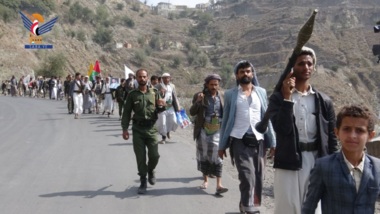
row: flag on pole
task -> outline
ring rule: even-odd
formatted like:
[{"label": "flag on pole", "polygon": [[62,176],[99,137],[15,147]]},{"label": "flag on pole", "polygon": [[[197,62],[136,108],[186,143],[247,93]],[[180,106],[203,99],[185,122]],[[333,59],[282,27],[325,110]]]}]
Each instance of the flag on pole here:
[{"label": "flag on pole", "polygon": [[91,81],[94,81],[95,80],[95,76],[100,75],[101,71],[100,69],[100,65],[98,61],[99,60],[96,60],[95,65],[93,68],[90,78]]},{"label": "flag on pole", "polygon": [[87,74],[87,76],[91,77],[92,75],[92,74],[94,67],[92,63],[89,65],[89,66]]},{"label": "flag on pole", "polygon": [[32,72],[31,76],[33,80],[37,79],[35,77],[35,73],[33,69]]},{"label": "flag on pole", "polygon": [[129,72],[130,73],[134,74],[134,72],[129,68],[125,65],[124,64],[125,70],[125,77],[127,80],[129,76]]}]

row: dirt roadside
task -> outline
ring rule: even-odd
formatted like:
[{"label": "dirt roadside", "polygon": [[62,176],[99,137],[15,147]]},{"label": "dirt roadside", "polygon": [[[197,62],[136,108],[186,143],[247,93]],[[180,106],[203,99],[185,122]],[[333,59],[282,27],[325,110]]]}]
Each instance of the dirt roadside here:
[{"label": "dirt roadside", "polygon": [[[274,194],[273,189],[274,171],[272,159],[268,159],[266,163],[265,174],[265,178],[263,184],[262,205],[260,209],[261,213],[268,214],[272,214],[274,211]],[[228,156],[224,162],[223,174],[227,174],[231,177],[238,182],[238,176],[236,168],[232,166],[230,157]],[[193,130],[192,126],[187,128],[178,130],[175,134],[178,135],[188,136],[192,136]],[[378,199],[375,210],[375,214],[380,214],[380,200]],[[186,137],[189,139],[189,143],[193,144],[195,147],[195,143],[192,138]],[[237,186],[235,187],[229,187],[232,188],[240,188]]]}]

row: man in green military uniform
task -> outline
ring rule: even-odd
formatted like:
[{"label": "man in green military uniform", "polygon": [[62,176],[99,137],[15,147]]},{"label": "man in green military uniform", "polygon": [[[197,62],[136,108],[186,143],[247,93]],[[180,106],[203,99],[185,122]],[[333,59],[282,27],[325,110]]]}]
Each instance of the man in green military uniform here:
[{"label": "man in green military uniform", "polygon": [[[136,157],[137,165],[141,183],[140,187],[138,189],[138,194],[142,194],[146,193],[147,185],[147,180],[146,176],[148,175],[148,180],[151,185],[154,185],[156,181],[154,169],[158,163],[159,158],[157,137],[157,130],[155,126],[155,123],[158,117],[157,112],[165,110],[165,100],[160,99],[156,89],[148,88],[147,84],[148,80],[148,72],[144,69],[139,69],[136,73],[137,80],[139,85],[137,89],[130,92],[127,97],[124,107],[124,112],[123,112],[121,125],[123,130],[123,138],[128,141],[129,135],[128,129],[131,118],[133,123],[132,127],[133,137],[133,146]],[[146,147],[148,151],[148,164],[146,158]],[[132,119],[131,117],[132,109],[134,114]]]},{"label": "man in green military uniform", "polygon": [[118,103],[119,111],[119,115],[121,121],[122,112],[124,103],[125,92],[124,88],[125,86],[125,80],[123,77],[120,81],[120,85],[116,88],[115,92],[115,96]]}]

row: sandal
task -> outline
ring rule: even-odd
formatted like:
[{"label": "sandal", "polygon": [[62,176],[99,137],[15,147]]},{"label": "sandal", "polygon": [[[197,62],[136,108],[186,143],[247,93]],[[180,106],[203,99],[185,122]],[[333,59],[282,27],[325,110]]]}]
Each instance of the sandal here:
[{"label": "sandal", "polygon": [[216,189],[216,194],[220,194],[224,193],[228,191],[228,188],[222,187]]},{"label": "sandal", "polygon": [[201,184],[199,188],[202,189],[207,189],[208,185],[207,181],[206,183],[205,181],[203,184],[202,182],[202,186]]}]

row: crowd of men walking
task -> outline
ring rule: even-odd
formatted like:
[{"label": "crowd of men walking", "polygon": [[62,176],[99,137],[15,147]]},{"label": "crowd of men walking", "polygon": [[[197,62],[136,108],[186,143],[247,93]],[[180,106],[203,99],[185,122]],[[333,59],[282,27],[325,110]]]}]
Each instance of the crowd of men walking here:
[{"label": "crowd of men walking", "polygon": [[[218,74],[210,74],[204,80],[204,89],[194,94],[189,111],[194,123],[193,137],[196,142],[197,169],[202,173],[203,181],[199,188],[204,189],[209,187],[210,177],[216,177],[216,194],[224,194],[229,190],[222,185],[223,160],[229,150],[232,162],[238,170],[240,197],[238,204],[239,212],[249,214],[260,212],[266,155],[274,159],[274,214],[374,213],[376,199],[380,192],[380,160],[365,153],[365,144],[375,136],[374,128],[375,120],[374,114],[366,107],[361,105],[344,106],[336,118],[332,100],[328,96],[311,85],[310,80],[316,68],[316,54],[311,48],[303,47],[290,73],[286,75],[279,88],[268,99],[266,90],[260,86],[254,66],[248,61],[244,60],[237,63],[234,68],[237,86],[223,92],[218,85],[222,79]],[[169,73],[165,73],[160,77],[154,75],[150,77],[146,69],[139,69],[127,79],[121,79],[120,84],[116,89],[111,88],[110,77],[103,79],[97,75],[95,81],[90,81],[88,76],[82,77],[80,73],[76,73],[74,79],[70,74],[59,88],[60,78],[50,78],[54,85],[47,84],[50,98],[56,100],[60,89],[67,98],[68,113],[75,114],[74,118],[78,119],[83,112],[112,115],[114,108],[114,100],[118,103],[123,139],[128,140],[130,136],[129,130],[130,126],[133,134],[132,139],[140,182],[138,194],[147,194],[147,184],[156,185],[155,169],[159,161],[158,143],[164,144],[171,137],[170,132],[177,130],[177,115],[181,107],[176,94],[176,88]],[[1,88],[13,96],[17,96],[18,86],[17,81],[13,78]],[[262,133],[256,129],[256,125],[263,120],[267,111],[271,113],[270,121],[266,130]],[[35,87],[39,90],[41,83],[37,83]],[[159,142],[157,136],[162,137]]]},{"label": "crowd of men walking", "polygon": [[[194,118],[194,138],[196,142],[196,153],[198,169],[203,174],[203,181],[199,188],[206,189],[209,185],[209,177],[216,177],[216,194],[223,194],[229,190],[222,185],[223,158],[227,156],[226,150],[229,149],[232,161],[238,170],[240,196],[239,211],[247,214],[260,213],[265,162],[267,151],[274,160],[275,173],[273,186],[275,199],[274,214],[355,213],[374,213],[376,199],[380,192],[380,160],[365,153],[365,144],[375,136],[374,128],[375,116],[367,107],[360,105],[345,106],[339,113],[337,118],[330,98],[310,84],[310,79],[316,68],[317,59],[315,52],[311,48],[303,47],[297,58],[291,72],[285,76],[278,90],[271,95],[268,102],[266,90],[259,85],[254,67],[249,61],[239,61],[233,70],[238,84],[224,93],[219,88],[221,77],[214,73],[205,78],[204,90],[194,94],[190,113]],[[148,83],[149,75],[147,69],[140,69],[135,73],[138,87],[127,96],[122,117],[122,135],[125,140],[130,139],[129,128],[132,120],[133,144],[141,184],[137,194],[146,194],[147,184],[156,185],[155,169],[160,157],[158,150],[157,133],[161,134],[163,142],[170,134],[170,126],[157,132],[156,122],[168,120],[170,112],[163,113],[167,107],[172,108],[175,102],[172,96],[175,88],[168,84],[163,85],[166,92],[163,97],[157,87],[149,87]],[[256,125],[263,120],[267,111],[270,112],[270,123],[264,132],[256,131]],[[342,148],[339,150],[338,139]],[[164,73],[163,78],[170,75]],[[165,115],[165,120],[159,118]]]},{"label": "crowd of men walking", "polygon": [[31,77],[27,79],[24,75],[17,80],[14,75],[8,80],[3,80],[1,87],[3,95],[8,96],[19,96],[23,97],[27,96],[31,97],[44,98],[48,97],[50,99],[63,100],[63,83],[60,77],[52,76],[48,78],[40,76],[35,79]]}]

